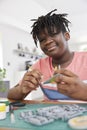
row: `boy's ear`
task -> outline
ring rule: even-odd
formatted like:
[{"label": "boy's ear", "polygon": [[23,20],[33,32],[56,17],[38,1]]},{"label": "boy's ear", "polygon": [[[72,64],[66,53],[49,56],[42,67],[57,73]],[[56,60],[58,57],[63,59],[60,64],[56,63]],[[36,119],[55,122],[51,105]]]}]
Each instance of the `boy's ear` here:
[{"label": "boy's ear", "polygon": [[70,36],[69,32],[65,32],[64,35],[67,42],[70,38]]}]

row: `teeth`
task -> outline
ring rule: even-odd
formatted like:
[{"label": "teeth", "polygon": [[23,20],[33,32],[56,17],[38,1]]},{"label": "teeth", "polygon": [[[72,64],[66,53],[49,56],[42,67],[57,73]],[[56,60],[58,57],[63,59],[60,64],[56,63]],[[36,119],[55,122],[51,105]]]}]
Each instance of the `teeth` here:
[{"label": "teeth", "polygon": [[56,47],[55,46],[50,48],[49,47],[48,51],[54,50]]}]

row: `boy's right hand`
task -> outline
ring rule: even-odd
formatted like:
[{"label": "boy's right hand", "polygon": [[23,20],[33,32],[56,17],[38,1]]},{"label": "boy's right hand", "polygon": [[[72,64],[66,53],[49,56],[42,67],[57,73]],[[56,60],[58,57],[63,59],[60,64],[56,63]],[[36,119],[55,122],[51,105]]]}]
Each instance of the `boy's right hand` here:
[{"label": "boy's right hand", "polygon": [[42,74],[37,70],[31,70],[33,71],[26,72],[22,80],[20,85],[19,86],[21,90],[21,91],[23,94],[27,94],[33,90],[37,90],[35,89],[38,87],[41,80],[41,78]]}]

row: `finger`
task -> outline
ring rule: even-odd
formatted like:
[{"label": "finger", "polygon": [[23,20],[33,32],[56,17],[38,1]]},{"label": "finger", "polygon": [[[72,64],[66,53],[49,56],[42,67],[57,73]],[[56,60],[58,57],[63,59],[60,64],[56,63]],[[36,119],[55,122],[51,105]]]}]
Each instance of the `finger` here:
[{"label": "finger", "polygon": [[60,84],[67,84],[65,83],[70,84],[74,82],[72,81],[76,79],[75,78],[73,79],[72,77],[68,77],[64,75],[61,74],[55,78],[55,82],[58,84],[62,83]]},{"label": "finger", "polygon": [[30,82],[36,85],[40,83],[39,82],[36,78],[36,77],[31,76],[27,76],[23,79],[23,83],[25,81]]},{"label": "finger", "polygon": [[58,85],[58,91],[63,94],[71,97],[71,96],[74,92],[72,88],[71,88],[66,84],[62,84]]},{"label": "finger", "polygon": [[28,71],[27,76],[31,76],[30,75],[34,77],[39,79],[40,80],[42,75],[39,71],[35,70],[29,72]]},{"label": "finger", "polygon": [[55,71],[55,73],[61,73],[61,74],[71,77],[76,76],[78,76],[69,70],[65,69],[62,68],[62,69]]},{"label": "finger", "polygon": [[67,84],[72,84],[73,82],[74,79],[75,81],[75,78],[64,76],[66,75],[62,75],[61,78],[61,82],[63,82]]},{"label": "finger", "polygon": [[41,75],[35,72],[33,73],[34,72],[29,72],[25,74],[23,78],[23,81],[29,81],[36,84],[37,82],[41,80]]},{"label": "finger", "polygon": [[63,80],[62,76],[64,76],[60,74],[56,76],[55,79],[56,84],[57,83],[61,83]]},{"label": "finger", "polygon": [[28,71],[28,73],[34,73],[32,74],[37,73],[38,75],[42,75],[40,71],[36,69],[35,69],[31,71]]},{"label": "finger", "polygon": [[33,82],[29,82],[25,81],[22,86],[25,87],[30,90],[31,89],[36,89],[37,87],[37,85],[32,83]]},{"label": "finger", "polygon": [[58,84],[58,91],[61,93],[66,94],[67,93],[67,89],[65,89],[66,85],[64,84],[65,85],[62,84]]}]

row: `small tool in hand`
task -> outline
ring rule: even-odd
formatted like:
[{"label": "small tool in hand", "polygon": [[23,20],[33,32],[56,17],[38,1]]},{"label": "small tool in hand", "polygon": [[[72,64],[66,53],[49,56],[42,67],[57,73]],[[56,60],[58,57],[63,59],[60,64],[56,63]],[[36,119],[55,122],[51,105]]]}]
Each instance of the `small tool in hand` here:
[{"label": "small tool in hand", "polygon": [[[46,81],[42,83],[45,84],[46,84],[54,82],[55,77],[60,76],[60,74],[58,73],[54,75]],[[58,69],[60,70],[60,65],[58,65]]]}]

